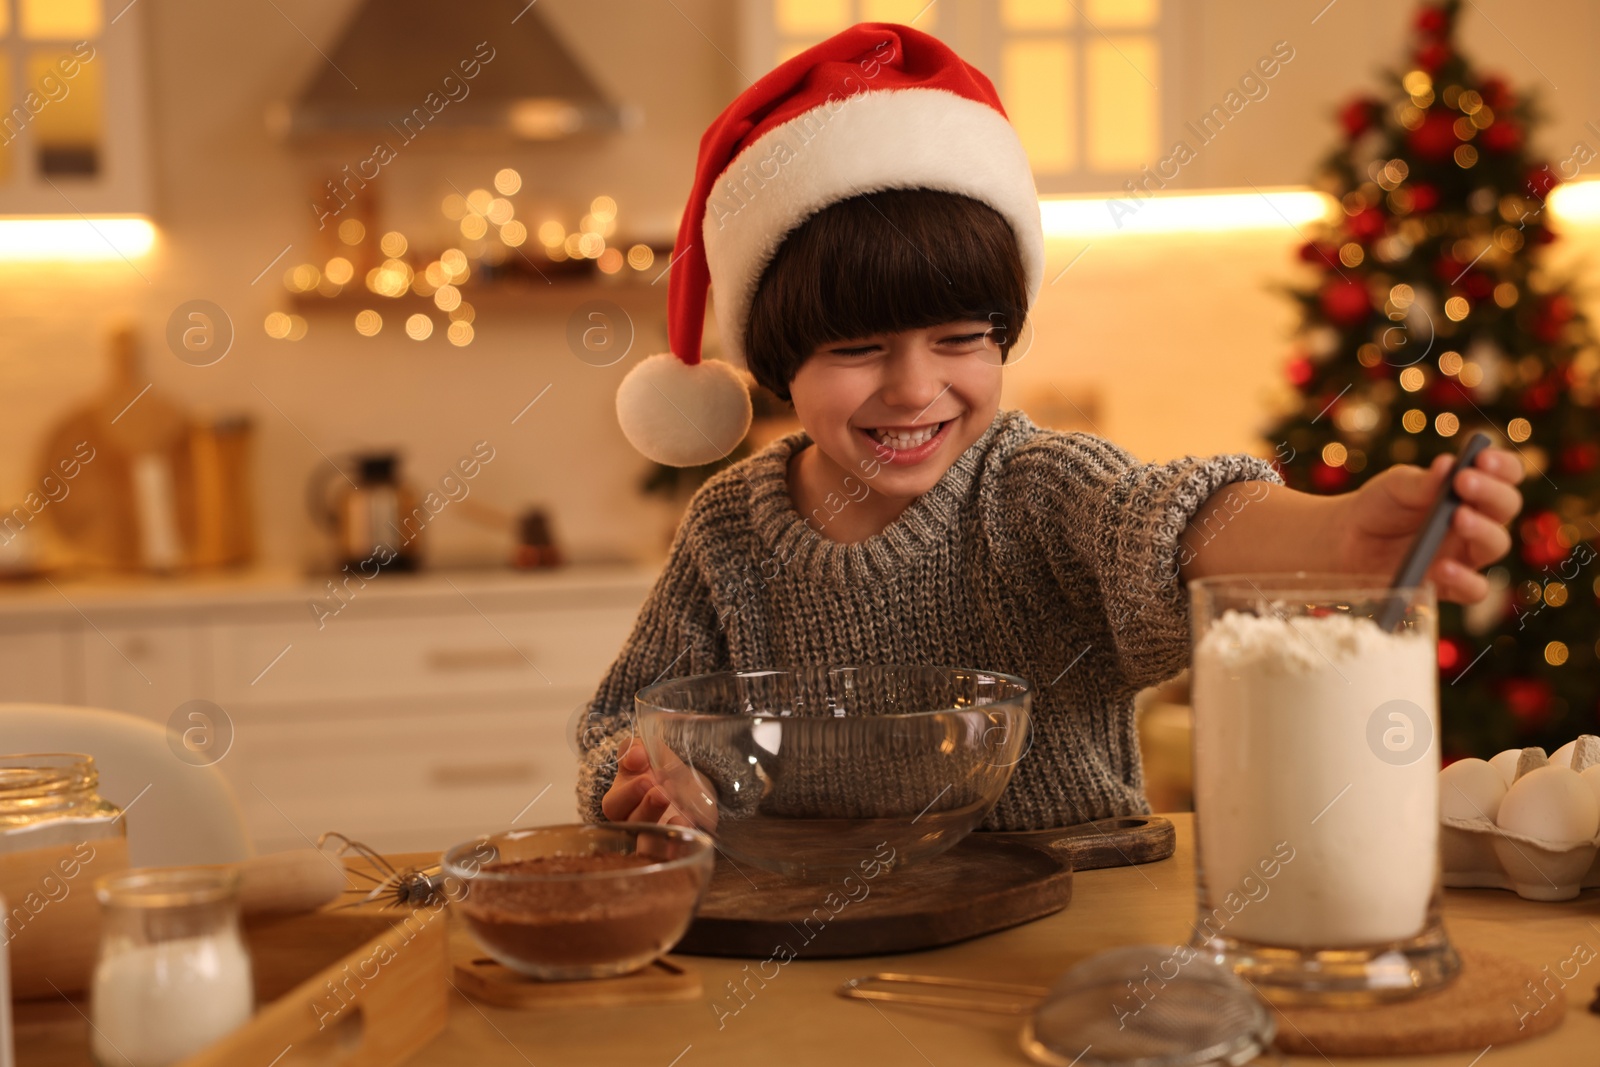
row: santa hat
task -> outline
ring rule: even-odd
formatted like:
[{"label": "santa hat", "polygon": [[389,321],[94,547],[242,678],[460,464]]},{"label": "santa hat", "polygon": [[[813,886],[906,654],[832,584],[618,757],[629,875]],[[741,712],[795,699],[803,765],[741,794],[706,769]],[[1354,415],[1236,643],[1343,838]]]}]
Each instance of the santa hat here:
[{"label": "santa hat", "polygon": [[[680,224],[669,278],[668,325],[670,352],[646,357],[624,377],[617,394],[618,419],[626,437],[643,455],[662,464],[693,467],[725,456],[745,436],[752,416],[747,388],[735,368],[744,366],[743,339],[760,278],[786,236],[813,214],[842,199],[888,189],[923,188],[965,195],[997,210],[1015,230],[1031,303],[1040,289],[1045,260],[1038,197],[1025,153],[990,81],[934,37],[900,24],[864,23],[853,26],[776,67],[737,97],[702,136],[692,192]],[[708,287],[713,293],[725,360],[702,360],[701,345]]]}]

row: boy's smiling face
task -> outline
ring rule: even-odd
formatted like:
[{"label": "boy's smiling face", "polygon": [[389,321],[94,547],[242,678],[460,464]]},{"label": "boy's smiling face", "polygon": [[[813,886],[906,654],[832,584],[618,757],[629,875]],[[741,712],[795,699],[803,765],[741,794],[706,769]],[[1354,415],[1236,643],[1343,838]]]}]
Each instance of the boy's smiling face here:
[{"label": "boy's smiling face", "polygon": [[797,370],[788,388],[799,420],[838,479],[850,474],[888,498],[907,502],[932,488],[960,455],[985,432],[998,411],[1002,377],[1002,352],[990,323],[977,319],[821,344]]}]

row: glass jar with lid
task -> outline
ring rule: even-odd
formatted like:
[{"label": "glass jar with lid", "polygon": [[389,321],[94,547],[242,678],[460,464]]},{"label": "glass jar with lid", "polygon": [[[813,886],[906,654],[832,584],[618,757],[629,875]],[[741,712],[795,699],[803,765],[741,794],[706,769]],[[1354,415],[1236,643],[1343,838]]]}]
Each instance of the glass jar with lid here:
[{"label": "glass jar with lid", "polygon": [[98,795],[99,775],[92,756],[74,753],[0,755],[0,855],[125,836],[121,809]]},{"label": "glass jar with lid", "polygon": [[6,929],[10,942],[13,996],[20,999],[86,990],[99,938],[99,911],[92,888],[95,878],[129,867],[123,810],[98,795],[99,775],[92,756],[76,753],[0,754],[0,896],[7,900]]}]

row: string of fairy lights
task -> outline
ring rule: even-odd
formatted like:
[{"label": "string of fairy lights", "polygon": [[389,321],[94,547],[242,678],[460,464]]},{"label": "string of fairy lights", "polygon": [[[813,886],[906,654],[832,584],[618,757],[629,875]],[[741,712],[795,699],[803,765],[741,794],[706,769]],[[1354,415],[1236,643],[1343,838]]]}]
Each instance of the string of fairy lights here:
[{"label": "string of fairy lights", "polygon": [[[580,266],[607,276],[647,272],[656,261],[656,252],[648,244],[634,243],[625,248],[611,242],[617,232],[618,205],[610,195],[595,195],[572,230],[558,218],[546,217],[531,231],[511,199],[524,187],[520,172],[508,167],[497,170],[490,187],[448,194],[439,207],[460,237],[432,258],[423,256],[405,234],[396,229],[374,235],[358,217],[341,221],[336,230],[340,251],[322,263],[304,262],[285,268],[283,286],[304,304],[319,297],[348,303],[352,295],[370,297],[370,304],[354,311],[352,325],[359,336],[376,338],[393,321],[414,341],[426,341],[440,332],[451,345],[464,348],[475,340],[477,311],[467,297],[476,290],[469,283],[486,286],[505,276],[543,273],[553,265]],[[290,311],[272,311],[262,324],[268,338],[291,342],[305,339],[310,329],[306,316]]]}]

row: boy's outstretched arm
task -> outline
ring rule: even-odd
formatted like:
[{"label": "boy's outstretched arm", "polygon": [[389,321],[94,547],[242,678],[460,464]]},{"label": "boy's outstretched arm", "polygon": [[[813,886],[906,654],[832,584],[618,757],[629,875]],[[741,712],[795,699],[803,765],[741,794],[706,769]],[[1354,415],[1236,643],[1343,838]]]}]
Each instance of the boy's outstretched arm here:
[{"label": "boy's outstretched arm", "polygon": [[[1379,473],[1355,491],[1334,496],[1316,496],[1265,482],[1232,483],[1215,492],[1196,515],[1181,540],[1179,577],[1184,581],[1217,574],[1303,571],[1393,576],[1440,491],[1454,457],[1442,455],[1428,468],[1400,464]],[[1447,537],[1428,573],[1441,599],[1470,604],[1486,597],[1489,585],[1479,570],[1506,555],[1512,545],[1507,525],[1521,509],[1522,497],[1516,487],[1525,472],[1521,458],[1506,449],[1490,448],[1480,454],[1472,468],[1457,472],[1454,485],[1464,504],[1456,510]]]}]

